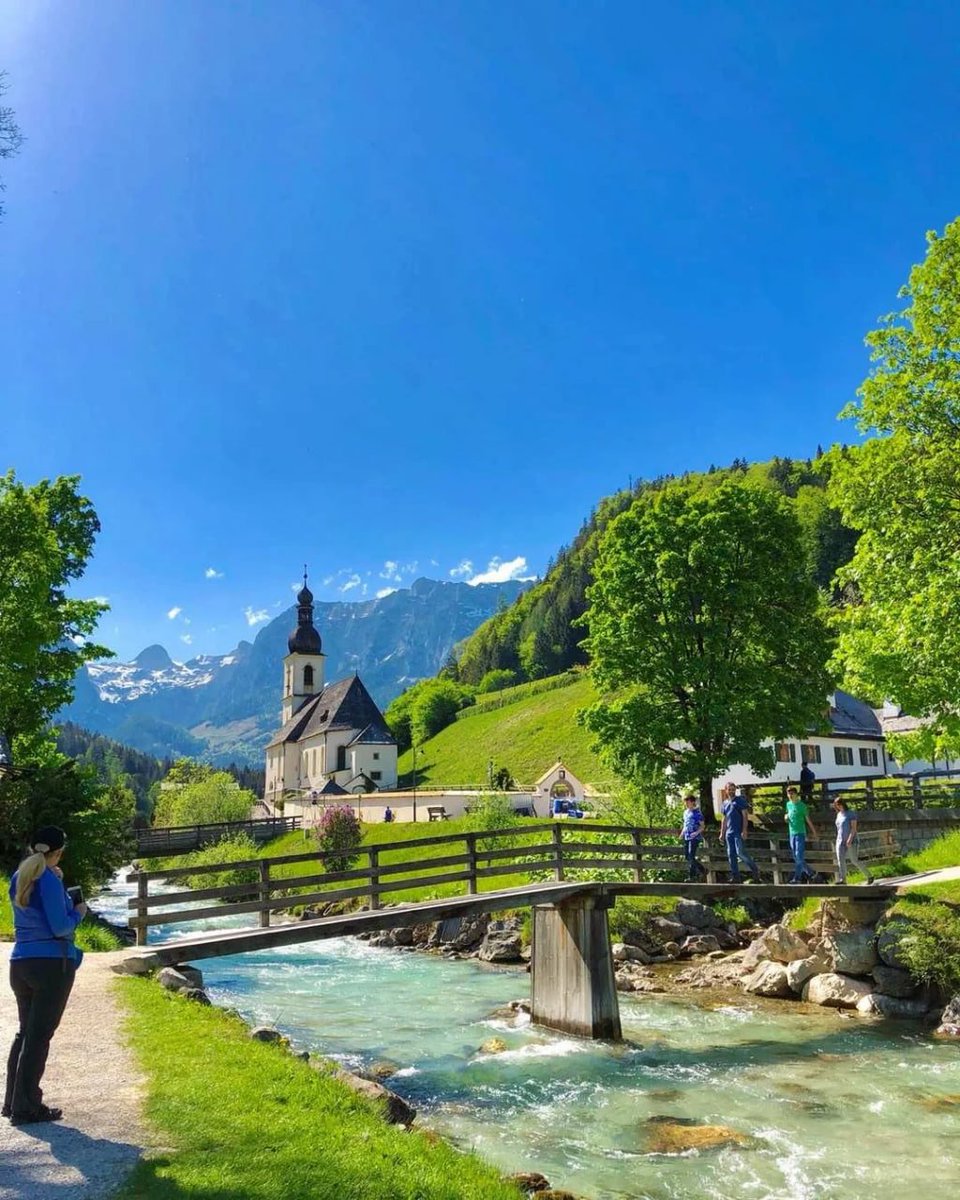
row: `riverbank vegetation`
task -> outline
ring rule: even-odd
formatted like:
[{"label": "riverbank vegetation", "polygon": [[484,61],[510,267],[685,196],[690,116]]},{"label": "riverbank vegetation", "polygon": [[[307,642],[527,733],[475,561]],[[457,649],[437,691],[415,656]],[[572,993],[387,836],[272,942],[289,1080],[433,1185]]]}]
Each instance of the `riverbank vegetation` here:
[{"label": "riverbank vegetation", "polygon": [[387,1125],[374,1104],[351,1093],[343,1085],[278,1047],[253,1041],[241,1020],[214,1008],[205,1008],[160,989],[150,980],[125,978],[117,983],[126,1013],[128,1037],[147,1079],[146,1115],[168,1149],[139,1163],[121,1191],[121,1200],[168,1200],[175,1195],[230,1197],[234,1200],[300,1200],[307,1197],[338,1196],[358,1200],[519,1200],[520,1193],[477,1157],[461,1153],[429,1133]]}]

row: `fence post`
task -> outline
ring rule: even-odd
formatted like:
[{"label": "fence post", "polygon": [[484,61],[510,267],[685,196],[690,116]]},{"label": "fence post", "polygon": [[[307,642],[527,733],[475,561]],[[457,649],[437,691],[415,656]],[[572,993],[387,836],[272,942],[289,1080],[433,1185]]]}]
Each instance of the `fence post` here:
[{"label": "fence post", "polygon": [[873,810],[875,806],[875,795],[873,781],[870,777],[865,780],[866,806],[867,810]]},{"label": "fence post", "polygon": [[468,894],[473,895],[477,894],[477,832],[467,832],[464,837],[468,861],[467,866],[469,873],[467,884]]},{"label": "fence post", "polygon": [[830,803],[829,784],[824,780],[820,782],[821,796],[821,804],[824,810],[829,808]]},{"label": "fence post", "polygon": [[775,885],[780,885],[782,881],[779,864],[778,849],[778,842],[776,837],[770,837],[769,842],[771,857],[773,881]]},{"label": "fence post", "polygon": [[371,846],[368,850],[370,869],[370,880],[371,884],[370,901],[370,910],[378,909],[380,906],[380,899],[379,894],[376,889],[379,884],[380,879],[379,868],[379,850]]},{"label": "fence post", "polygon": [[918,775],[914,775],[912,779],[913,801],[915,809],[921,809],[924,807],[922,789],[922,781]]},{"label": "fence post", "polygon": [[[138,875],[137,884],[137,905],[136,912],[138,918],[146,919],[147,909],[146,903],[148,894],[148,882],[145,873],[141,871]],[[147,926],[138,924],[136,931],[136,946],[143,946],[147,944]]]},{"label": "fence post", "polygon": [[[270,860],[265,858],[259,861],[259,875],[260,879],[259,896],[262,903],[268,902],[270,898]],[[264,928],[270,927],[270,911],[267,907],[260,910],[259,919],[259,927]]]},{"label": "fence post", "polygon": [[704,847],[706,854],[706,882],[714,885],[717,881],[717,873],[714,867],[713,860],[713,840],[704,835]]},{"label": "fence post", "polygon": [[555,879],[558,881],[563,881],[565,877],[563,863],[562,832],[562,827],[555,822],[553,832],[554,855],[555,867]]},{"label": "fence post", "polygon": [[642,844],[640,830],[635,828],[632,831],[632,839],[634,847],[634,857],[633,876],[634,882],[638,883],[642,882]]}]

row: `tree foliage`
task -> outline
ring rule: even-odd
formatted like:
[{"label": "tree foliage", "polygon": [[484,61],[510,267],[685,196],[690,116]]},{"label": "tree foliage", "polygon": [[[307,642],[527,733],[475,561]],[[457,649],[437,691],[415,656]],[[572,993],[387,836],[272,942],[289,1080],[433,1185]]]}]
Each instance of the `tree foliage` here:
[{"label": "tree foliage", "polygon": [[234,777],[226,771],[216,771],[211,767],[180,759],[171,769],[156,795],[157,801],[154,816],[154,825],[165,826],[241,821],[249,819],[257,798],[254,793],[238,786]]},{"label": "tree foliage", "polygon": [[461,709],[474,702],[474,689],[444,676],[436,679],[421,680],[392,701],[384,715],[402,753],[414,744],[418,746],[451,723]]},{"label": "tree foliage", "polygon": [[333,806],[324,810],[316,826],[315,835],[320,849],[331,855],[325,862],[325,869],[328,873],[348,870],[357,860],[362,837],[360,821],[352,809],[346,806]]},{"label": "tree foliage", "polygon": [[77,599],[68,595],[69,585],[83,574],[100,526],[90,501],[78,493],[79,477],[62,477],[28,486],[18,482],[12,471],[0,477],[0,727],[17,751],[17,739],[30,739],[43,731],[53,714],[72,699],[74,675],[84,662],[111,655],[109,650],[87,640],[107,606],[102,601]]},{"label": "tree foliage", "polygon": [[[24,140],[22,133],[16,121],[13,109],[0,103],[0,159],[6,159],[14,156],[19,152]],[[7,91],[9,86],[6,80],[6,72],[0,71],[0,101]],[[5,184],[0,177],[0,192],[5,191]],[[0,203],[0,216],[3,216],[4,206]]]},{"label": "tree foliage", "polygon": [[840,578],[859,599],[839,612],[838,658],[851,685],[877,700],[891,698],[912,714],[930,718],[923,748],[928,756],[960,753],[960,222],[957,218],[940,236],[929,232],[926,260],[913,268],[901,294],[908,302],[901,312],[888,315],[866,340],[875,367],[843,414],[856,420],[862,432],[874,435],[862,445],[834,454],[831,497],[847,524],[860,531],[856,552]]},{"label": "tree foliage", "polygon": [[788,502],[770,489],[727,479],[705,490],[679,484],[640,498],[611,523],[599,546],[586,623],[595,684],[604,698],[582,715],[611,765],[627,778],[644,779],[652,769],[670,770],[678,786],[697,785],[703,801],[709,800],[712,778],[733,763],[744,762],[763,775],[773,768],[773,755],[765,739],[798,735],[822,722],[831,681],[825,666],[830,648],[822,602],[804,555],[800,525]]}]

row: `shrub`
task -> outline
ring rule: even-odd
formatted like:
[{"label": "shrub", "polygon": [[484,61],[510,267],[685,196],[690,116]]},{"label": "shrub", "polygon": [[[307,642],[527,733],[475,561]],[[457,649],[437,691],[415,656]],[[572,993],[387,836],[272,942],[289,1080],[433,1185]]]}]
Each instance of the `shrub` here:
[{"label": "shrub", "polygon": [[316,838],[321,850],[330,855],[325,861],[325,871],[330,872],[338,872],[347,870],[357,861],[362,835],[360,822],[353,810],[345,806],[325,808],[316,827]]},{"label": "shrub", "polygon": [[[261,851],[248,835],[241,833],[221,840],[202,849],[169,861],[170,865],[187,867],[212,865],[222,863],[227,864],[261,857]],[[256,883],[259,879],[259,873],[256,867],[232,868],[228,866],[224,871],[213,873],[204,873],[185,877],[182,882],[190,888],[225,887],[239,884]]]},{"label": "shrub", "polygon": [[251,791],[239,788],[234,777],[227,772],[210,772],[206,776],[179,781],[171,771],[166,781],[174,785],[161,791],[153,822],[157,826],[217,823],[248,820],[257,797]]},{"label": "shrub", "polygon": [[956,904],[938,901],[934,896],[912,893],[894,907],[893,916],[908,919],[911,928],[900,941],[900,951],[912,975],[923,982],[939,986],[951,994],[960,991],[960,910]]},{"label": "shrub", "polygon": [[487,672],[482,678],[477,686],[477,691],[482,694],[495,692],[514,685],[520,681],[515,671],[507,669],[495,669]]}]

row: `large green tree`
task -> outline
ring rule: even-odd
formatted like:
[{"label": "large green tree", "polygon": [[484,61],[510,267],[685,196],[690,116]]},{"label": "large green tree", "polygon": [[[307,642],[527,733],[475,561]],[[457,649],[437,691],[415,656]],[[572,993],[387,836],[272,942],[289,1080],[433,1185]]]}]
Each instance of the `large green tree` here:
[{"label": "large green tree", "polygon": [[835,456],[830,495],[847,524],[862,532],[853,559],[839,576],[855,599],[839,612],[838,658],[851,684],[877,700],[889,698],[931,723],[910,749],[931,754],[960,753],[960,217],[939,236],[929,232],[926,260],[913,268],[901,295],[908,303],[867,336],[874,368],[843,415],[854,418],[869,440]]},{"label": "large green tree", "polygon": [[34,738],[46,726],[53,714],[72,699],[74,675],[84,662],[109,655],[111,651],[88,640],[107,605],[97,600],[83,600],[68,595],[68,587],[84,573],[100,524],[90,501],[78,492],[79,478],[73,475],[26,486],[11,471],[0,477],[0,730],[15,747],[18,739]]},{"label": "large green tree", "polygon": [[601,539],[585,618],[594,679],[603,699],[584,712],[583,720],[597,735],[602,754],[622,775],[644,780],[652,769],[669,770],[677,786],[697,788],[704,804],[710,803],[712,778],[733,763],[745,762],[762,774],[773,768],[773,755],[767,739],[800,734],[822,723],[831,682],[826,666],[831,649],[821,596],[810,574],[799,524],[787,501],[769,489],[730,480],[708,490],[677,484],[638,498],[628,510],[614,519]]}]

